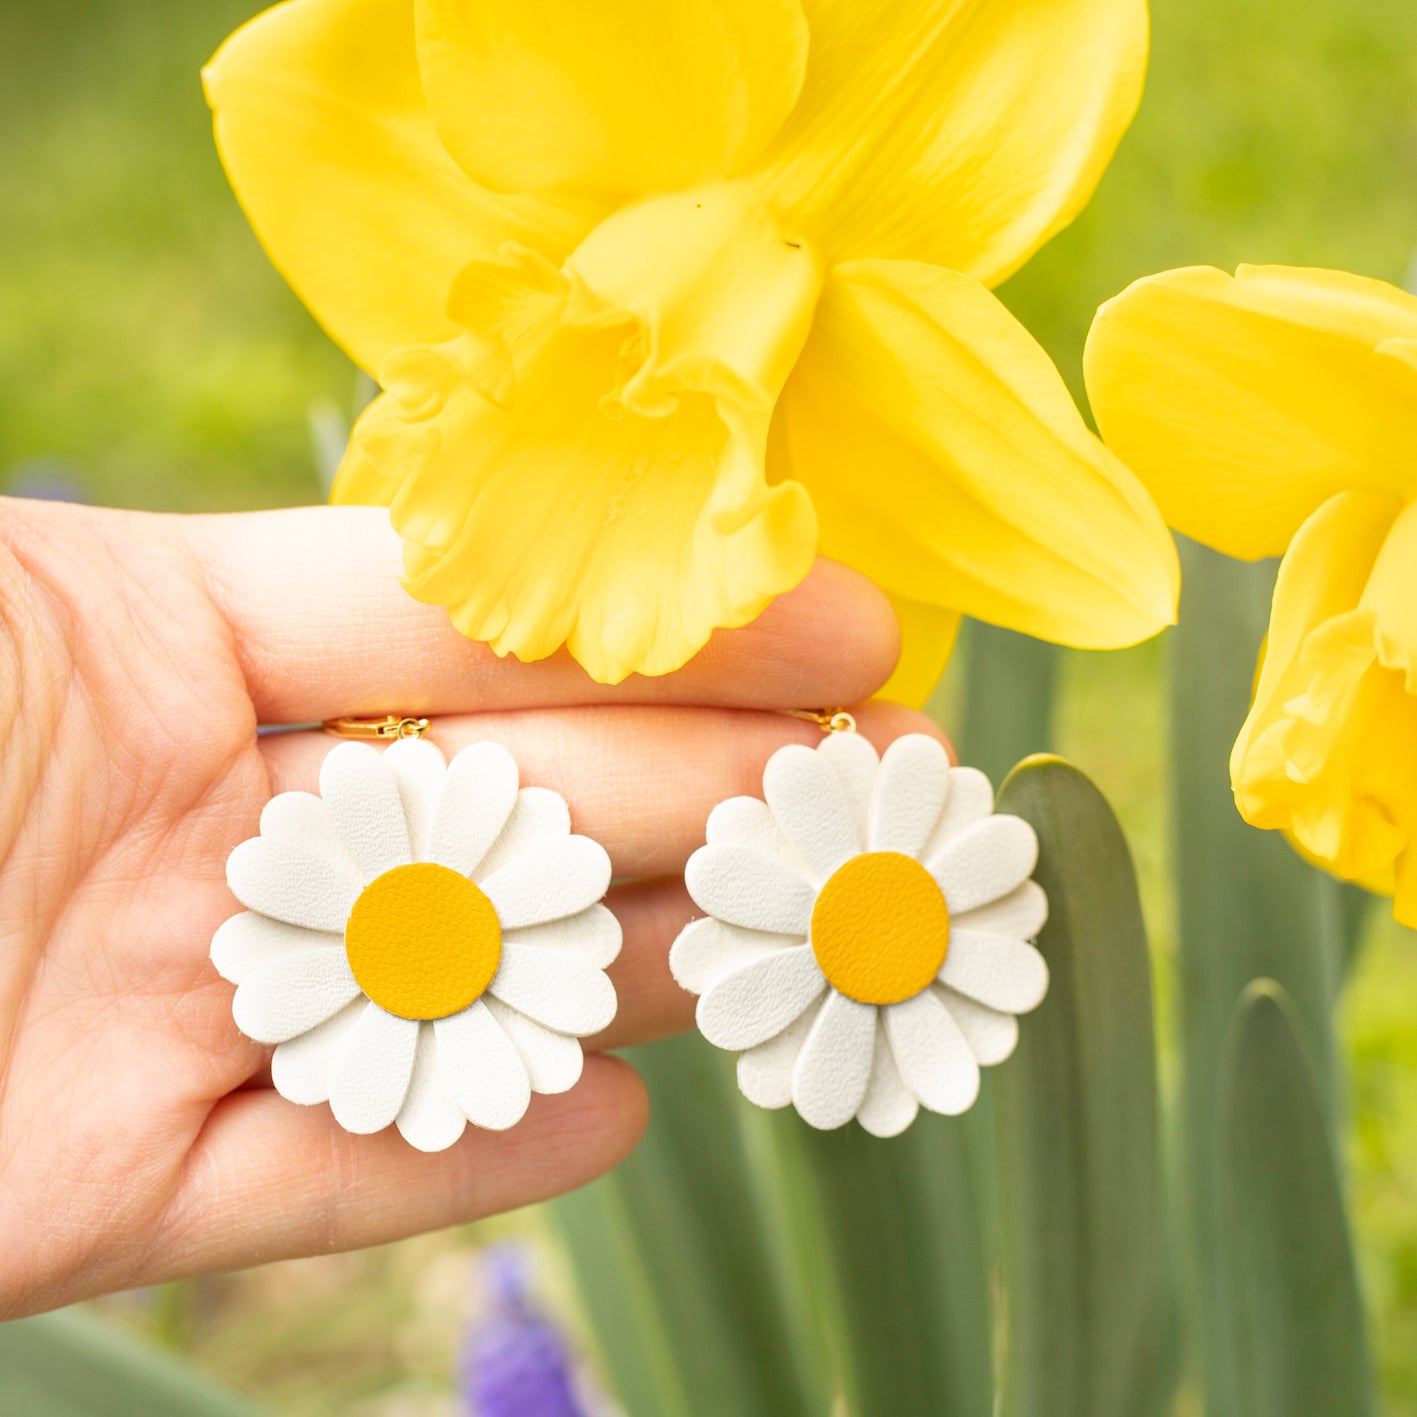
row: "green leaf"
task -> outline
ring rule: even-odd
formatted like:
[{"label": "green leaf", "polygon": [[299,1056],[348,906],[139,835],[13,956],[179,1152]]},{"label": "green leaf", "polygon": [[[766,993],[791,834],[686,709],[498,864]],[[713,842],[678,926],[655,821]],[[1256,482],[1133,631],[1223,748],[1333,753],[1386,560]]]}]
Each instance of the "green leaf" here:
[{"label": "green leaf", "polygon": [[989,1138],[978,1115],[947,1119],[922,1113],[904,1135],[887,1141],[869,1136],[855,1122],[833,1132],[815,1131],[790,1112],[773,1118],[780,1151],[796,1158],[783,1164],[807,1178],[812,1208],[812,1239],[821,1252],[804,1260],[807,1275],[816,1281],[816,1302],[850,1417],[911,1417],[940,1413],[955,1417],[990,1417],[994,1410],[991,1266],[979,1161]]},{"label": "green leaf", "polygon": [[77,1310],[66,1310],[0,1325],[0,1412],[26,1417],[216,1417],[259,1417],[264,1410],[223,1388],[160,1349]]},{"label": "green leaf", "polygon": [[1336,1160],[1294,1004],[1277,984],[1265,979],[1250,986],[1239,1001],[1223,1062],[1218,1120],[1218,1146],[1224,1250],[1232,1288],[1239,1387],[1246,1417],[1367,1417],[1375,1411],[1361,1300]]},{"label": "green leaf", "polygon": [[794,1303],[783,1257],[788,1241],[760,1182],[739,1121],[749,1106],[737,1091],[732,1059],[692,1035],[631,1050],[630,1056],[649,1086],[653,1121],[638,1149],[614,1174],[554,1203],[550,1209],[569,1248],[577,1280],[609,1374],[629,1417],[694,1417],[711,1412],[751,1417],[819,1417],[829,1406],[824,1363],[800,1303]]},{"label": "green leaf", "polygon": [[1121,829],[1101,793],[1081,772],[1054,757],[1022,763],[1004,783],[997,808],[1030,821],[1041,842],[1036,878],[1049,895],[1049,919],[1038,941],[1051,969],[1049,996],[1035,1013],[1021,1020],[1019,1049],[995,1074],[1007,1328],[1003,1411],[1011,1417],[1150,1417],[1168,1410],[1176,1378],[1174,1308],[1167,1260],[1149,957],[1134,869]]},{"label": "green leaf", "polygon": [[1302,1036],[1314,1061],[1318,1107],[1331,1141],[1336,1129],[1336,1067],[1331,1018],[1335,966],[1343,947],[1332,938],[1342,913],[1329,905],[1330,883],[1298,857],[1278,833],[1257,831],[1243,822],[1234,806],[1228,774],[1229,750],[1248,710],[1255,660],[1267,623],[1274,565],[1241,565],[1182,539],[1183,592],[1179,627],[1172,640],[1171,719],[1179,921],[1178,994],[1181,1065],[1181,1154],[1185,1207],[1183,1251],[1189,1262],[1189,1325],[1196,1341],[1208,1417],[1251,1417],[1240,1389],[1218,1202],[1215,1126],[1221,1053],[1237,1002],[1251,980],[1265,976],[1279,981],[1296,1005]]},{"label": "green leaf", "polygon": [[962,760],[982,770],[996,786],[1020,758],[1052,748],[1051,733],[1059,654],[1055,646],[981,622],[967,621],[962,630],[966,683],[966,690],[958,745]]}]

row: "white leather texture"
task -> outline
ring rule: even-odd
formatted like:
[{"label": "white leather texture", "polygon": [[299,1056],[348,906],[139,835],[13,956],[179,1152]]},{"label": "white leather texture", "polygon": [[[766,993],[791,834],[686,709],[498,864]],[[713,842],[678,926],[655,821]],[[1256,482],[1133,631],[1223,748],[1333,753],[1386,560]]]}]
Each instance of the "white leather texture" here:
[{"label": "white leather texture", "polygon": [[[794,1107],[813,1126],[832,1129],[855,1119],[873,1135],[892,1137],[910,1125],[921,1107],[950,1115],[965,1111],[979,1094],[980,1068],[1004,1062],[1018,1043],[1018,1015],[1040,1005],[1047,991],[1047,964],[1031,941],[1046,922],[1047,898],[1030,876],[1037,859],[1037,837],[1023,820],[993,813],[993,788],[977,769],[951,766],[939,742],[919,734],[899,739],[881,756],[856,733],[827,735],[815,750],[795,745],[775,753],[764,773],[764,798],[736,797],[717,805],[706,824],[706,845],[690,858],[685,881],[703,916],[684,928],[670,952],[671,971],[682,987],[699,996],[697,1024],[710,1043],[737,1052],[739,1089],[757,1106]],[[948,911],[948,946],[938,974],[895,1003],[867,1003],[841,992],[825,976],[811,942],[813,910],[822,888],[847,861],[877,851],[909,857],[931,874]],[[865,920],[861,949],[882,949]]]},{"label": "white leather texture", "polygon": [[[580,1038],[604,1028],[616,1014],[616,995],[605,971],[620,952],[618,919],[601,903],[610,882],[610,860],[598,843],[573,834],[566,802],[548,788],[520,786],[516,763],[502,746],[486,742],[466,749],[450,762],[427,740],[407,739],[382,750],[351,742],[332,749],[321,768],[320,795],[296,791],[275,797],[261,813],[260,835],[235,847],[227,864],[228,883],[245,910],[222,923],[211,943],[212,964],[234,985],[233,1018],[247,1036],[274,1047],[271,1078],[280,1094],[299,1105],[329,1105],[335,1121],[353,1133],[372,1133],[394,1124],[413,1147],[433,1152],[454,1144],[468,1124],[502,1130],[521,1120],[533,1092],[562,1093],[579,1081],[583,1060]],[[384,873],[422,860],[434,862],[474,880],[492,904],[501,932],[496,971],[484,994],[465,1009],[439,1019],[399,1017],[366,996],[351,969],[343,937],[351,909],[365,887]]]}]

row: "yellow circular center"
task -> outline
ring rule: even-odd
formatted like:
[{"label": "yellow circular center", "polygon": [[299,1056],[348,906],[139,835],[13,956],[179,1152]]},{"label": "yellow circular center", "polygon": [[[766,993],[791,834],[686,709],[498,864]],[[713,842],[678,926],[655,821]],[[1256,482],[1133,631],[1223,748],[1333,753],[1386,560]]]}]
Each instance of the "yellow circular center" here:
[{"label": "yellow circular center", "polygon": [[485,894],[469,879],[444,866],[425,862],[396,867],[375,878],[358,896],[345,926],[345,944],[351,970],[364,993],[388,1012],[409,1019],[437,1019],[459,1012],[478,998],[494,978],[500,960],[502,931],[494,908]]},{"label": "yellow circular center", "polygon": [[915,859],[897,852],[876,852],[855,856],[836,870],[821,889],[811,915],[811,942],[818,962],[829,983],[839,992],[862,1003],[884,1005],[909,999],[929,985],[944,963],[949,943],[950,919],[944,896],[934,878]]}]

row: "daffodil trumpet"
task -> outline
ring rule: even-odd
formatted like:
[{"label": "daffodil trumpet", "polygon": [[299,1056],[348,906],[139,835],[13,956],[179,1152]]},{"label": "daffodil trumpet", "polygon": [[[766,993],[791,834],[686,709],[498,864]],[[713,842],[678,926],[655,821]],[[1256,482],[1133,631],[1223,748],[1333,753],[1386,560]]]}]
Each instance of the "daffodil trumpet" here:
[{"label": "daffodil trumpet", "polygon": [[1340,876],[1392,896],[1397,920],[1417,925],[1417,298],[1382,282],[1330,270],[1241,266],[1234,277],[1208,267],[1170,271],[1138,282],[1100,310],[1089,339],[1085,364],[1089,394],[1105,438],[1145,480],[1171,526],[1220,551],[1245,559],[1282,555],[1266,642],[1261,651],[1252,706],[1235,744],[1230,766],[1236,804],[1247,822],[1285,832],[1302,854]]},{"label": "daffodil trumpet", "polygon": [[890,692],[919,701],[938,677],[961,612],[1064,643],[1100,648],[1137,642],[1172,621],[1178,582],[1173,548],[1156,510],[1132,475],[1087,430],[1048,357],[989,291],[1079,211],[1136,108],[1146,60],[1144,0],[998,0],[970,8],[917,0],[884,8],[854,0],[637,0],[614,11],[559,0],[287,0],[236,33],[205,71],[220,151],[237,192],[273,259],[321,320],[385,390],[358,422],[333,498],[388,506],[403,543],[409,592],[448,609],[461,632],[526,660],[567,649],[600,682],[676,670],[719,628],[744,624],[803,577],[818,552],[859,568],[892,595],[904,627],[904,657]]}]

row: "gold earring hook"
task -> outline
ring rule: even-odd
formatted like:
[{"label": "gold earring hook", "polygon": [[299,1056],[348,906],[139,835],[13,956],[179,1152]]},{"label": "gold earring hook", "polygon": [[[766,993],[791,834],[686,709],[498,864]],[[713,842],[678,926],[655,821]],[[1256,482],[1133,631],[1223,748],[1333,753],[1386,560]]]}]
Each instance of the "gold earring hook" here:
[{"label": "gold earring hook", "polygon": [[324,720],[322,727],[325,732],[338,737],[355,740],[392,740],[408,738],[422,738],[430,728],[429,718],[388,714],[378,717],[363,718],[348,716]]},{"label": "gold earring hook", "polygon": [[813,722],[826,733],[857,732],[857,726],[854,716],[843,708],[823,708],[821,709],[789,709],[781,711],[790,716]]}]

